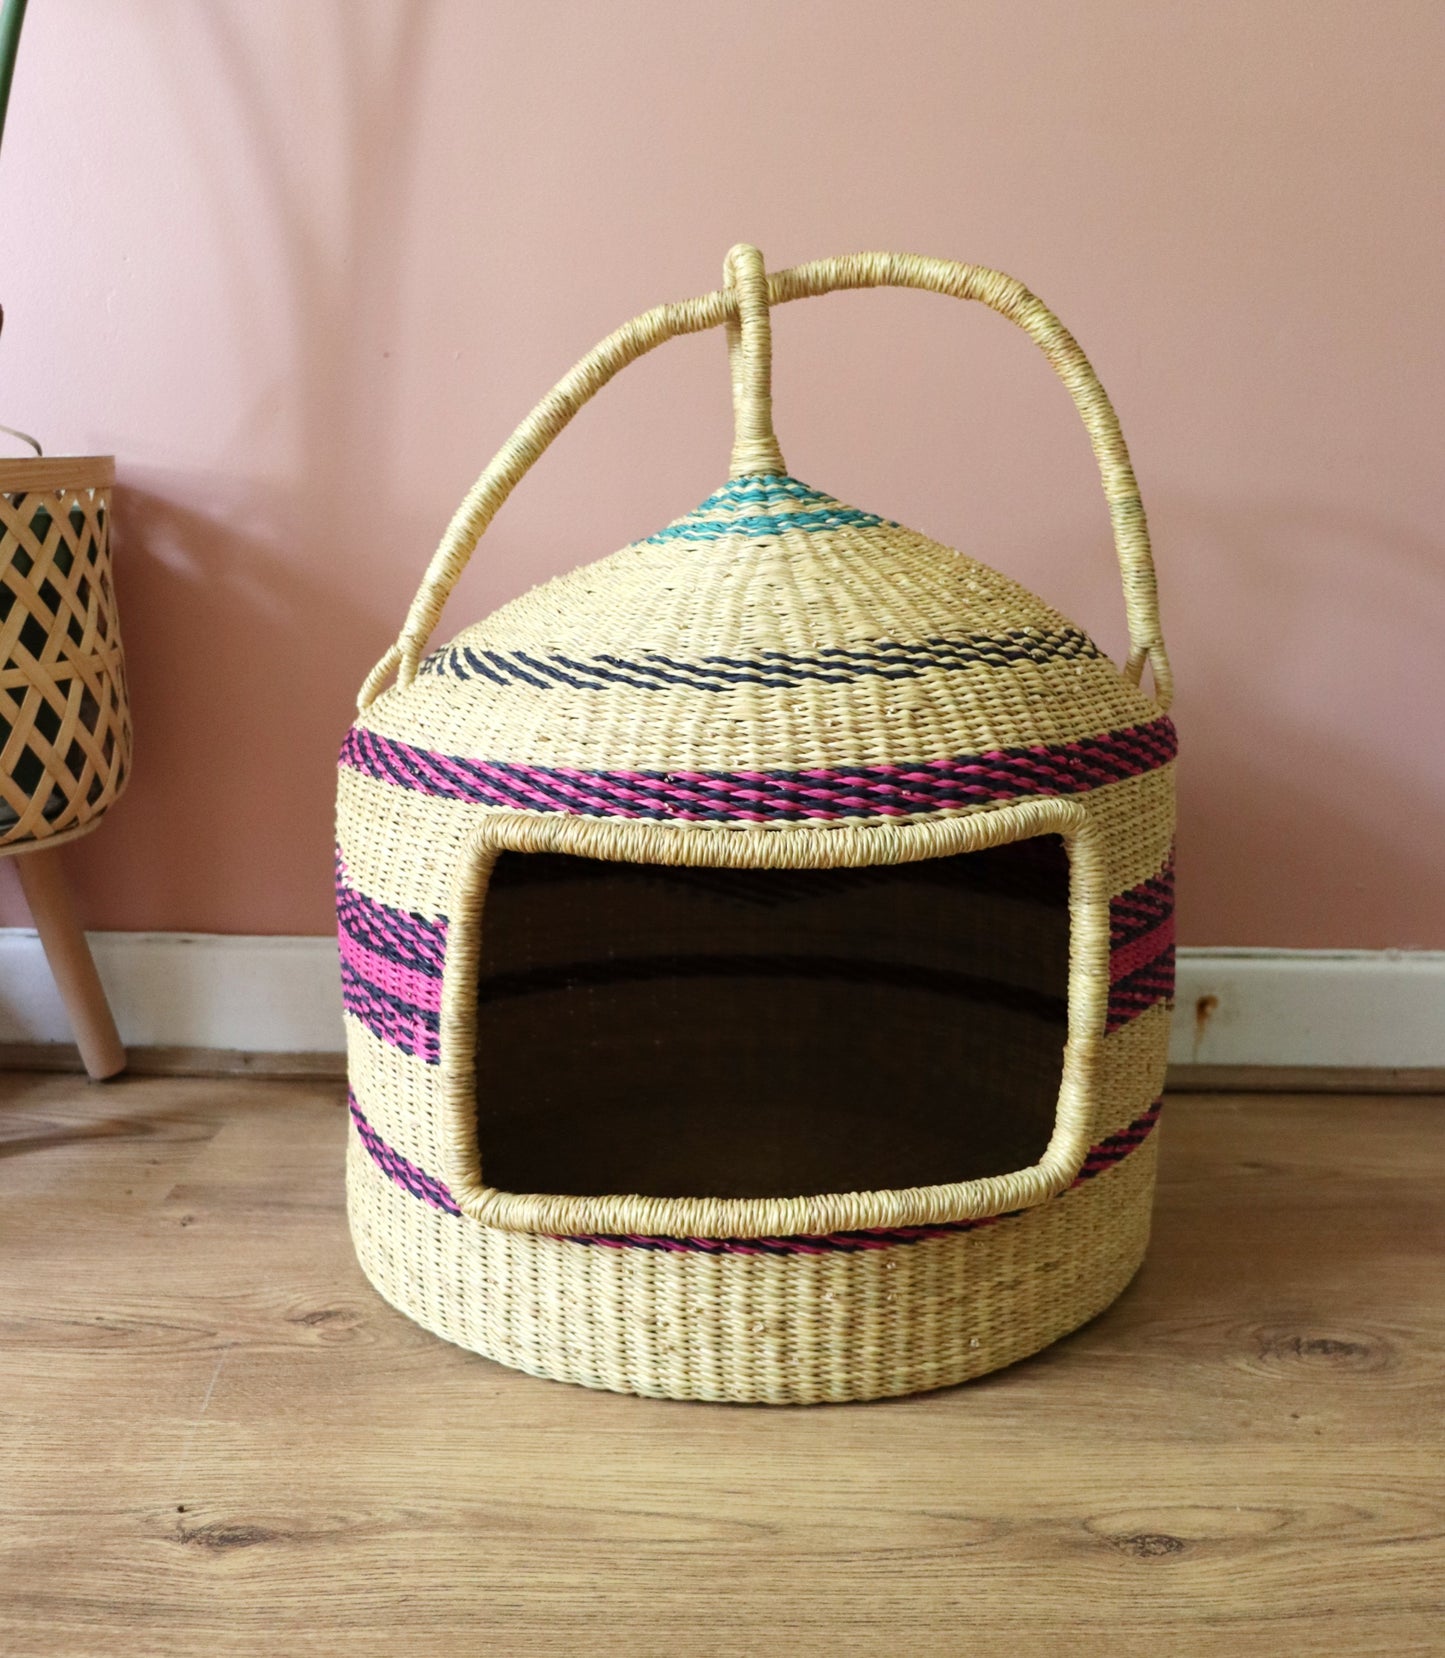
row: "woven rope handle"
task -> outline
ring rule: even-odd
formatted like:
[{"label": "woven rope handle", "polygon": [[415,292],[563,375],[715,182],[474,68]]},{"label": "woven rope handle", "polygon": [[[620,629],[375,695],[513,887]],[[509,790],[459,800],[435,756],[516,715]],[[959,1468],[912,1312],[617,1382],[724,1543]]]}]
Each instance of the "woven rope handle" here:
[{"label": "woven rope handle", "polygon": [[1137,685],[1147,661],[1153,674],[1155,702],[1165,711],[1172,701],[1173,682],[1160,624],[1156,582],[1146,518],[1125,441],[1113,406],[1082,349],[1055,315],[1019,281],[991,269],[913,255],[866,253],[808,263],[779,272],[768,278],[772,304],[848,289],[886,286],[914,288],[981,302],[1023,329],[1039,347],[1071,395],[1091,442],[1110,512],[1128,622],[1130,652],[1123,672]]},{"label": "woven rope handle", "polygon": [[672,337],[727,325],[735,418],[731,476],[785,471],[771,419],[771,306],[840,290],[884,286],[909,287],[981,302],[1018,325],[1036,342],[1070,393],[1091,441],[1110,511],[1128,621],[1130,653],[1123,673],[1136,684],[1150,664],[1158,706],[1166,710],[1172,699],[1172,677],[1160,627],[1155,576],[1145,515],[1125,442],[1114,409],[1080,346],[1043,302],[1013,278],[988,268],[910,255],[867,253],[813,262],[767,275],[757,249],[741,244],[727,255],[724,290],[649,311],[613,333],[576,365],[519,426],[460,505],[426,571],[398,639],[368,676],[357,699],[360,709],[369,706],[395,670],[402,687],[410,685],[446,601],[481,536],[511,491],[575,414],[621,369]]},{"label": "woven rope handle", "polygon": [[773,429],[771,385],[772,351],[769,288],[762,255],[757,248],[741,243],[728,252],[724,267],[725,290],[736,299],[736,316],[730,316],[726,326],[733,397],[735,432],[729,477],[785,475],[786,466]]}]

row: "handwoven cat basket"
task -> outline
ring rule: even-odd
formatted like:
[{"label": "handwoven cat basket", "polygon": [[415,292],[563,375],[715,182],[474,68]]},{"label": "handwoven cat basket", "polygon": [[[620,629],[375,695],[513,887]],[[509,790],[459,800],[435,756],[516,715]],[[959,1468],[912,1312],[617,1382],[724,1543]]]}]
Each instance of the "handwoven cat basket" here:
[{"label": "handwoven cat basket", "polygon": [[[867,1399],[954,1384],[1032,1353],[1105,1309],[1137,1269],[1147,1241],[1172,985],[1173,728],[1148,539],[1130,462],[1111,405],[1073,338],[1026,288],[997,272],[937,260],[869,253],[767,274],[756,249],[731,251],[723,290],[647,313],[606,339],[519,426],[455,516],[395,643],[368,679],[340,758],[337,889],[350,1077],[349,1212],[360,1264],[381,1294],[427,1328],[511,1367],[591,1386],[676,1398],[787,1403]],[[771,427],[769,307],[839,289],[901,285],[981,301],[1023,327],[1067,384],[1092,441],[1112,515],[1132,645],[1122,671],[1057,611],[981,563],[789,477]],[[725,326],[737,428],[729,481],[694,511],[644,540],[534,590],[425,655],[446,597],[496,509],[569,419],[621,368],[668,338]]]}]

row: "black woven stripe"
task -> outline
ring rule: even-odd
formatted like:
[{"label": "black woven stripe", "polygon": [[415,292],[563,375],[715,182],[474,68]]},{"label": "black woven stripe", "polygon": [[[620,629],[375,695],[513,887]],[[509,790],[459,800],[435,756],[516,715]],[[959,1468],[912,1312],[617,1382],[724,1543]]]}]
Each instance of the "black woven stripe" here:
[{"label": "black woven stripe", "polygon": [[1134,930],[1146,930],[1171,912],[1173,905],[1173,881],[1167,884],[1161,883],[1146,889],[1135,889],[1129,893],[1118,896],[1111,901],[1111,906],[1120,922]]},{"label": "black woven stripe", "polygon": [[445,934],[434,931],[425,936],[383,931],[355,898],[349,895],[337,897],[338,926],[351,939],[370,952],[398,966],[434,977],[441,977],[445,950]]},{"label": "black woven stripe", "polygon": [[1111,987],[1111,1001],[1123,1002],[1132,998],[1172,995],[1174,984],[1173,950],[1172,946],[1152,962],[1144,965]]},{"label": "black woven stripe", "polygon": [[375,1163],[387,1176],[414,1196],[452,1215],[460,1215],[460,1210],[446,1185],[415,1165],[388,1145],[375,1130],[359,1108],[354,1093],[348,1094],[348,1108],[364,1147]]},{"label": "black woven stripe", "polygon": [[491,762],[430,753],[354,728],[342,748],[342,763],[429,794],[591,816],[612,815],[662,820],[693,819],[724,822],[750,819],[783,822],[860,815],[906,815],[921,810],[966,808],[1029,793],[1067,796],[1128,778],[1171,761],[1176,748],[1172,723],[1162,716],[1148,725],[1048,747],[1020,747],[943,761],[922,762],[915,768],[887,767],[815,772],[789,769],[758,774],[706,773],[680,777],[670,772],[608,773]]},{"label": "black woven stripe", "polygon": [[518,660],[547,680],[554,681],[573,689],[597,689],[596,684],[591,684],[556,666],[556,657],[550,662],[544,662],[519,650],[516,654]]},{"label": "black woven stripe", "polygon": [[615,787],[623,791],[642,791],[650,780],[666,786],[670,796],[735,799],[741,789],[767,797],[803,797],[823,801],[836,794],[895,794],[902,791],[930,796],[953,796],[972,787],[985,790],[1002,785],[1017,793],[1022,782],[1038,792],[1077,792],[1137,776],[1140,763],[1150,766],[1163,762],[1125,732],[1061,745],[1058,749],[1015,747],[942,764],[920,766],[916,772],[872,771],[865,768],[834,772],[822,778],[803,770],[779,769],[741,781],[734,774],[695,775],[680,784],[668,773],[640,772],[641,781],[589,774],[588,791],[597,792]]},{"label": "black woven stripe", "polygon": [[690,662],[658,651],[643,651],[636,660],[605,653],[585,660],[554,651],[545,655],[518,650],[511,653],[452,646],[433,653],[422,663],[421,672],[463,679],[483,677],[496,684],[524,684],[534,689],[567,688],[597,690],[615,683],[643,690],[664,690],[679,686],[717,693],[745,685],[786,688],[814,682],[845,684],[862,678],[907,679],[932,671],[962,671],[981,665],[999,667],[1099,657],[1097,647],[1080,630],[1066,627],[1047,633],[1031,629],[1011,629],[999,635],[971,635],[955,639],[936,637],[916,642],[884,640],[863,647],[823,647],[809,654],[766,650],[751,656],[711,655]]},{"label": "black woven stripe", "polygon": [[684,683],[701,690],[724,691],[739,685],[760,685],[770,688],[792,688],[812,682],[827,684],[848,684],[865,677],[899,680],[917,677],[925,669],[905,661],[890,663],[884,660],[865,668],[842,664],[818,663],[808,667],[760,662],[734,667],[719,659],[716,666],[692,665],[657,656],[650,659],[675,671],[674,683]]},{"label": "black woven stripe", "polygon": [[446,952],[447,918],[432,918],[384,904],[351,886],[350,875],[338,845],[334,852],[335,896],[339,931],[358,945],[396,965],[436,977],[441,974]]},{"label": "black woven stripe", "polygon": [[496,651],[486,650],[481,653],[498,672],[504,675],[509,675],[536,689],[548,689],[552,688],[546,679],[541,679],[517,666],[516,661]]},{"label": "black woven stripe", "polygon": [[1156,878],[1127,893],[1111,899],[1110,908],[1111,949],[1118,949],[1156,929],[1172,915],[1175,905],[1173,874],[1171,870],[1166,878]]},{"label": "black woven stripe", "polygon": [[395,783],[407,788],[416,787],[419,771],[407,763],[408,750],[399,745],[378,742],[370,731],[353,726],[343,746],[343,760],[352,748],[366,772],[385,781]]},{"label": "black woven stripe", "polygon": [[1157,1100],[1148,1110],[1123,1129],[1105,1138],[1090,1149],[1076,1184],[1093,1177],[1121,1160],[1145,1141],[1155,1126],[1163,1103]]},{"label": "black woven stripe", "polygon": [[445,954],[448,922],[445,917],[429,918],[417,912],[402,910],[365,895],[350,885],[348,873],[338,865],[336,880],[336,900],[339,922],[345,932],[359,943],[379,953],[399,952],[406,963],[427,971],[438,971]]},{"label": "black woven stripe", "polygon": [[1172,1001],[1175,987],[1174,953],[1172,945],[1163,955],[1112,986],[1109,993],[1105,1031],[1112,1032],[1158,1003]]},{"label": "black woven stripe", "polygon": [[439,1060],[439,1016],[394,996],[381,989],[343,960],[340,969],[343,1010],[359,1020],[377,1039],[434,1064]]},{"label": "black woven stripe", "polygon": [[458,677],[483,677],[499,685],[506,685],[511,683],[505,674],[499,672],[468,648],[452,653],[453,660],[465,661],[470,673]]},{"label": "black woven stripe", "polygon": [[601,665],[599,661],[585,663],[559,654],[556,660],[577,671],[594,675],[601,683],[596,688],[603,688],[615,684],[643,690],[651,690],[660,688],[655,679],[640,678],[630,673],[617,671],[614,667]]},{"label": "black woven stripe", "polygon": [[1123,998],[1131,995],[1152,993],[1162,986],[1166,993],[1172,994],[1174,974],[1174,947],[1171,943],[1152,960],[1143,964],[1111,986],[1111,998]]},{"label": "black woven stripe", "polygon": [[[440,777],[458,798],[483,798],[487,803],[518,808],[535,808],[535,795],[539,793],[558,799],[560,809],[567,809],[555,794],[540,783],[524,783],[505,767],[488,768],[453,756],[410,750],[405,760],[388,768],[394,774],[399,768],[402,775],[394,778],[406,786],[428,794],[446,793],[435,788],[435,778]],[[373,745],[372,749],[382,746],[401,751],[402,744]]]},{"label": "black woven stripe", "polygon": [[439,1032],[440,1017],[438,1013],[420,1007],[379,987],[351,964],[343,960],[340,965],[343,999],[349,1011],[352,1003],[376,1013],[383,1014],[409,1025],[419,1025],[434,1034]]},{"label": "black woven stripe", "polygon": [[1173,912],[1173,906],[1169,905],[1154,914],[1126,921],[1111,919],[1111,935],[1110,942],[1111,952],[1122,950],[1137,940],[1155,931],[1168,921]]}]

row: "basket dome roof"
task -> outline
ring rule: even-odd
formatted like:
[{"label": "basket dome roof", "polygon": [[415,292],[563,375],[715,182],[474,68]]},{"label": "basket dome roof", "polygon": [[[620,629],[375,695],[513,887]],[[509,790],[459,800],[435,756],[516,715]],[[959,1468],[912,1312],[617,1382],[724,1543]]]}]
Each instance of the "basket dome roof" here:
[{"label": "basket dome roof", "polygon": [[[397,640],[362,686],[359,718],[342,751],[343,766],[410,790],[497,809],[730,825],[907,818],[976,809],[1005,799],[1084,792],[1164,765],[1174,756],[1167,671],[1143,510],[1114,411],[1077,344],[1031,293],[1000,273],[909,256],[861,255],[769,275],[757,248],[741,243],[728,253],[722,292],[648,312],[601,341],[532,411],[478,481],[449,525]],[[1027,329],[1067,384],[1091,437],[1111,512],[1130,628],[1129,675],[1122,674],[1077,627],[1015,581],[894,521],[852,507],[788,475],[771,421],[771,305],[811,294],[881,284],[923,287],[984,301]],[[684,518],[602,560],[534,589],[423,658],[447,595],[498,506],[569,419],[621,368],[666,339],[722,324],[727,329],[735,427],[728,482]],[[1149,662],[1160,698],[1151,702],[1135,682]]]},{"label": "basket dome roof", "polygon": [[[872,771],[886,777],[1011,751],[1089,752],[1091,740],[1148,726],[1159,711],[1076,626],[1028,590],[979,562],[879,515],[856,509],[786,474],[738,476],[660,532],[519,596],[426,657],[413,684],[383,694],[361,717],[366,732],[433,755],[530,774],[543,792],[530,800],[501,794],[494,805],[547,807],[547,778],[553,771],[674,780],[725,771],[729,778]],[[911,791],[890,782],[879,795],[861,781],[855,816],[898,815]],[[1111,778],[1072,783],[1044,771],[1035,792],[1073,792]],[[636,803],[606,795],[582,810],[636,815]],[[733,812],[645,812],[642,816],[732,816]],[[949,801],[955,808],[998,798],[986,794]]]}]

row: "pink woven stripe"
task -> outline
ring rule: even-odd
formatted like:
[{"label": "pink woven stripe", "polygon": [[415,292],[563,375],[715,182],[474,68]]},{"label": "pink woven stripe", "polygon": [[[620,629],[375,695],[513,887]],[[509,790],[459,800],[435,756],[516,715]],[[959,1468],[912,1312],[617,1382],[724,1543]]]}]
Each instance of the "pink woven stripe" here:
[{"label": "pink woven stripe", "polygon": [[432,1066],[440,1063],[439,1016],[391,997],[357,974],[343,959],[340,964],[343,1012],[356,1019],[379,1040],[416,1056]]},{"label": "pink woven stripe", "polygon": [[1111,944],[1116,950],[1142,932],[1146,932],[1173,915],[1175,895],[1174,855],[1172,850],[1160,871],[1127,891],[1117,895],[1110,900]]},{"label": "pink woven stripe", "polygon": [[1117,982],[1172,948],[1175,942],[1175,921],[1172,912],[1167,918],[1151,930],[1112,952],[1110,960],[1111,979]]},{"label": "pink woven stripe", "polygon": [[364,894],[352,884],[350,874],[338,847],[336,855],[335,889],[339,925],[366,947],[427,974],[440,975],[445,961],[448,923],[445,917],[431,917],[389,906]]},{"label": "pink woven stripe", "polygon": [[1160,872],[1110,900],[1111,980],[1105,1031],[1111,1034],[1158,1003],[1171,1001],[1174,993],[1174,959],[1175,937],[1174,912],[1174,858],[1172,849]]},{"label": "pink woven stripe", "polygon": [[433,753],[357,726],[347,733],[339,763],[389,784],[440,797],[537,812],[721,824],[908,817],[963,809],[1018,797],[1076,795],[1157,769],[1174,760],[1176,741],[1173,725],[1163,715],[1147,724],[1059,743],[894,764],[824,769],[722,772],[617,770],[605,773]]},{"label": "pink woven stripe", "polygon": [[338,927],[338,943],[342,960],[369,983],[394,998],[428,1012],[439,1013],[442,993],[442,980],[389,959],[366,947],[348,933],[344,927]]}]

